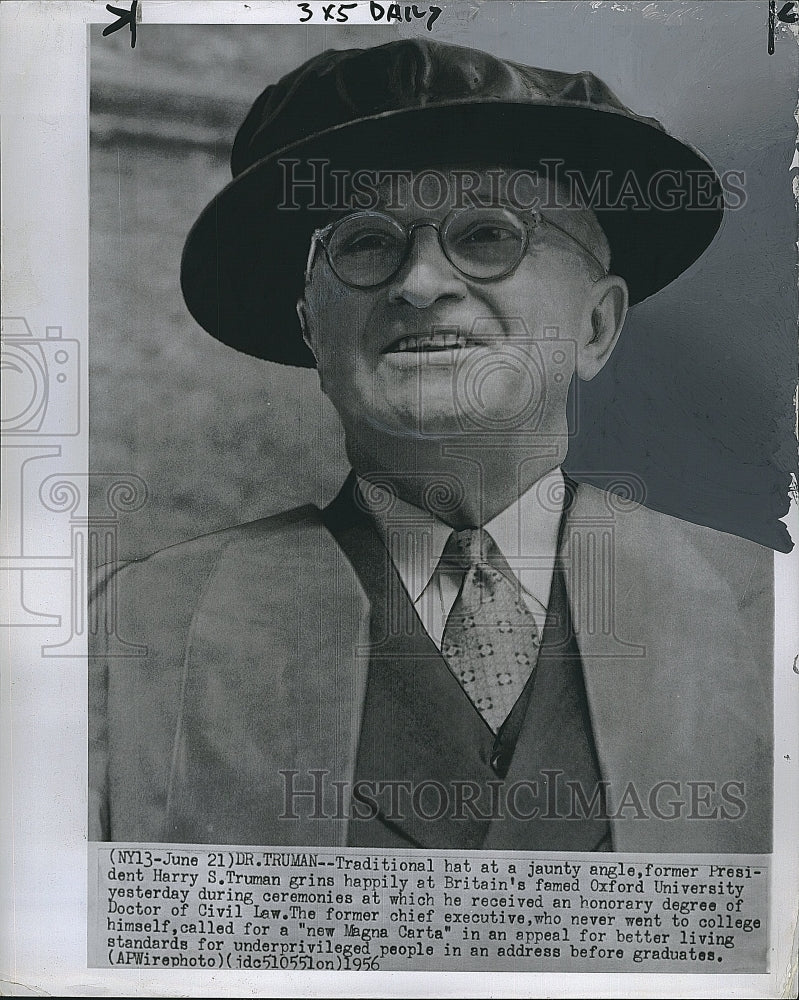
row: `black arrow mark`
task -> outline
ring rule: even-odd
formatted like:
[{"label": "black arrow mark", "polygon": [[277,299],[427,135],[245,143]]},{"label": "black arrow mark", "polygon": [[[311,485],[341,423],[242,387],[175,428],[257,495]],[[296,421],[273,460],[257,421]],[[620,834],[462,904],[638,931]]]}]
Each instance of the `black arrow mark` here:
[{"label": "black arrow mark", "polygon": [[781,23],[792,24],[799,22],[799,13],[796,9],[796,4],[795,0],[788,0],[780,9],[778,13],[776,10],[776,0],[769,0],[768,29],[768,51],[769,55],[773,55],[775,50],[774,43],[776,22],[778,19]]},{"label": "black arrow mark", "polygon": [[106,5],[106,10],[117,16],[118,20],[112,24],[105,27],[102,32],[102,36],[107,36],[120,29],[128,25],[131,32],[131,48],[135,48],[136,42],[136,16],[138,4],[138,0],[132,0],[132,5],[129,11],[109,4]]}]

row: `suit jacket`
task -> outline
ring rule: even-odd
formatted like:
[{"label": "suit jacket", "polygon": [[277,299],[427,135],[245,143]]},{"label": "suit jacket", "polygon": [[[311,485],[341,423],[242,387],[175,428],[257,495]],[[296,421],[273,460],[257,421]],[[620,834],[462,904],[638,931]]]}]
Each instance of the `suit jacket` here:
[{"label": "suit jacket", "polygon": [[[92,620],[101,622],[90,647],[90,838],[97,839],[277,845],[345,845],[348,841],[348,822],[374,635],[376,591],[369,593],[351,560],[352,537],[377,538],[366,516],[351,517],[345,532],[319,508],[310,505],[183,543],[104,574],[95,590]],[[614,848],[621,851],[768,852],[771,844],[773,575],[771,552],[758,544],[655,512],[584,484],[579,486],[566,514],[558,554],[580,659],[596,755],[606,791]],[[540,739],[540,727],[524,724],[518,739],[523,751]],[[505,847],[500,826],[486,844]]]}]

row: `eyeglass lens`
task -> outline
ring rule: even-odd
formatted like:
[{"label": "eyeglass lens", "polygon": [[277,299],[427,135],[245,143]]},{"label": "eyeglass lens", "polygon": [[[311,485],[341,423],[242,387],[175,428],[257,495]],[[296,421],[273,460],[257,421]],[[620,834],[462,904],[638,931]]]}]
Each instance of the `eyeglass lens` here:
[{"label": "eyeglass lens", "polygon": [[[502,208],[485,207],[467,209],[450,214],[438,230],[441,246],[449,260],[462,272],[477,279],[495,278],[509,272],[518,264],[525,251],[527,235],[523,222],[512,213]],[[382,212],[355,213],[342,219],[334,228],[327,243],[327,251],[332,268],[343,282],[359,287],[370,287],[386,281],[396,273],[406,258],[412,236],[396,219]]]}]

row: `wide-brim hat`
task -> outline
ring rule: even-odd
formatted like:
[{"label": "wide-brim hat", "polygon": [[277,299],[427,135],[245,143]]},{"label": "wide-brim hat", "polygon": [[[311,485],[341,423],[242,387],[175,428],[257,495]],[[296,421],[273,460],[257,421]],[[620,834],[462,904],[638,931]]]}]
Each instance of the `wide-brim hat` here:
[{"label": "wide-brim hat", "polygon": [[480,51],[419,38],[363,49],[331,50],[313,58],[260,94],[236,136],[231,157],[233,179],[206,207],[189,233],[182,256],[181,283],[188,308],[201,326],[219,340],[247,354],[290,365],[314,367],[314,358],[303,341],[295,307],[301,294],[312,232],[327,222],[344,174],[359,171],[409,170],[437,166],[497,165],[535,170],[545,161],[548,177],[576,176],[610,243],[612,271],[627,280],[632,305],[660,290],[690,266],[710,244],[722,220],[722,186],[713,168],[697,150],[669,135],[657,120],[632,113],[594,74],[557,72],[519,65]]}]

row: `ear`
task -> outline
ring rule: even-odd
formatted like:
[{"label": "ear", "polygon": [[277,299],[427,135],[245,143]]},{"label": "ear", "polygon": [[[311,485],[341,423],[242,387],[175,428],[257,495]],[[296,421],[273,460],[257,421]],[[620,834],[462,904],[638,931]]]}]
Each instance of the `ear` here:
[{"label": "ear", "polygon": [[586,308],[584,327],[584,337],[578,347],[576,370],[579,377],[587,381],[595,377],[605,364],[612,353],[622,329],[628,308],[628,290],[625,281],[618,276],[610,274],[593,284]]},{"label": "ear", "polygon": [[304,298],[302,297],[297,301],[295,306],[304,342],[316,359],[315,344],[311,325],[309,321],[307,304]]}]

